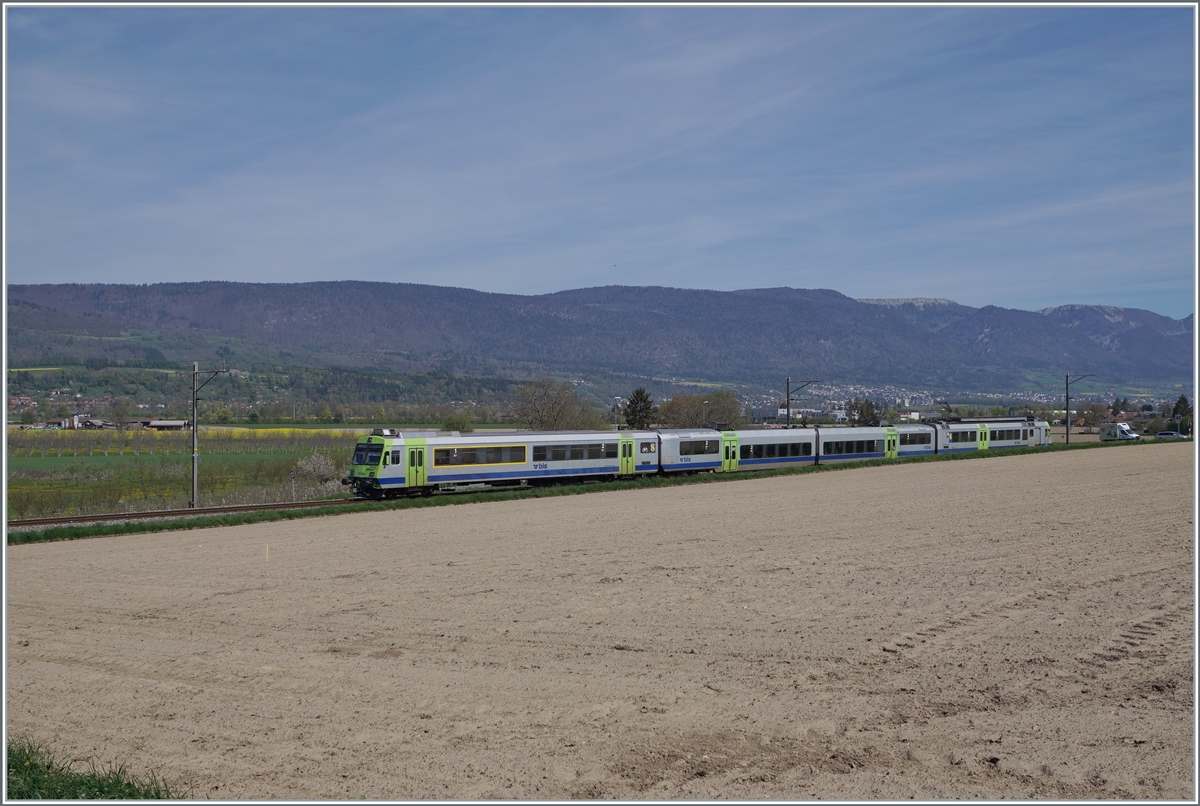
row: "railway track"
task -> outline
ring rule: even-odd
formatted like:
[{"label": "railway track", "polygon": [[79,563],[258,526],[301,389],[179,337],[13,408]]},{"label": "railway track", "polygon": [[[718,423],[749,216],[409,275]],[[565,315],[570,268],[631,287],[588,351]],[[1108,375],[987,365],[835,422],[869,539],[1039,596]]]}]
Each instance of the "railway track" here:
[{"label": "railway track", "polygon": [[356,498],[348,498],[319,501],[234,506],[103,514],[99,515],[71,516],[7,521],[7,528],[22,527],[37,527],[59,525],[147,519],[191,517],[218,514],[289,509],[303,509],[370,501],[374,499]]}]

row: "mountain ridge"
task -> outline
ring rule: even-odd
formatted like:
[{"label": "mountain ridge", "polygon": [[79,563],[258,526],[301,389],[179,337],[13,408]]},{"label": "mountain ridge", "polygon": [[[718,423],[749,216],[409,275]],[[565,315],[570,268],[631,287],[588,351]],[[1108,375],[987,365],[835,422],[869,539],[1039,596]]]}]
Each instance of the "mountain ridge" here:
[{"label": "mountain ridge", "polygon": [[[1146,310],[1080,305],[1025,311],[989,306],[977,308],[926,298],[861,301],[829,289],[764,288],[727,291],[630,286],[603,286],[526,296],[426,285],[356,281],[274,284],[210,281],[198,283],[9,285],[9,359],[91,350],[135,360],[139,350],[166,359],[223,357],[270,362],[288,360],[389,371],[448,370],[515,378],[544,374],[615,373],[721,382],[763,382],[810,371],[852,382],[928,388],[1012,389],[1058,375],[1091,369],[1115,383],[1191,382],[1193,316],[1178,321]],[[32,316],[18,307],[30,303],[62,315]],[[128,332],[120,338],[110,335],[115,321]],[[87,335],[84,323],[109,335]]]}]

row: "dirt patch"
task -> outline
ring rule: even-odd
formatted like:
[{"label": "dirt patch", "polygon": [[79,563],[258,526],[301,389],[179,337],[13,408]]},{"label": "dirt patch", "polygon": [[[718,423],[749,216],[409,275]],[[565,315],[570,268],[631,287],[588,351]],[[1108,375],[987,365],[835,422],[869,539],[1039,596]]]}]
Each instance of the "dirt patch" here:
[{"label": "dirt patch", "polygon": [[8,727],[78,755],[120,760],[189,787],[195,797],[282,799],[353,798],[1191,798],[1193,791],[1193,453],[1189,443],[885,467],[668,489],[627,491],[8,548]]}]

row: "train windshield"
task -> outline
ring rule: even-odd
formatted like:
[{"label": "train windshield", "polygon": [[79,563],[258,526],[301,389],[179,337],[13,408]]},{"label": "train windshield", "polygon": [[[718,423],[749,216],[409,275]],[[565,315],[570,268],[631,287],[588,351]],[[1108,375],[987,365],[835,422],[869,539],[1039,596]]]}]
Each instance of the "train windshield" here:
[{"label": "train windshield", "polygon": [[360,443],[356,445],[355,453],[352,460],[352,464],[359,465],[378,465],[381,459],[383,450],[383,446],[379,444]]}]

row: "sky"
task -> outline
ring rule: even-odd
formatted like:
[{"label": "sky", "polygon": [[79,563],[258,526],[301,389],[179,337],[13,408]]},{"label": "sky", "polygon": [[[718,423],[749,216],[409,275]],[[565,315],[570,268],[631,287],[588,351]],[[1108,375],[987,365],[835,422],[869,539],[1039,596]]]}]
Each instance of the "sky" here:
[{"label": "sky", "polygon": [[610,7],[606,8],[330,7],[6,7],[5,268],[7,283],[373,280],[531,294],[614,284],[724,290],[780,287],[832,289],[856,298],[934,298],[1028,310],[1075,303],[1144,308],[1178,319],[1194,311],[1196,271],[1194,12],[1191,7]]}]

